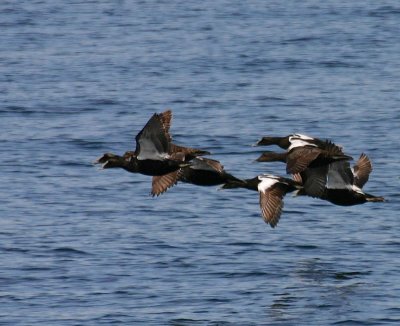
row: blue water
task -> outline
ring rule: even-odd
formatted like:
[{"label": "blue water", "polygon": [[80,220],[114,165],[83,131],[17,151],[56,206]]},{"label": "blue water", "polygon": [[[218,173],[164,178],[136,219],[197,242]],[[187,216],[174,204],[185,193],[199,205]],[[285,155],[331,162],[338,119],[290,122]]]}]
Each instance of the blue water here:
[{"label": "blue water", "polygon": [[[201,1],[0,1],[0,182],[0,325],[377,325],[400,324],[400,195],[399,153],[400,121],[400,7],[398,1]],[[253,162],[264,148],[250,147],[262,136],[300,132],[319,137],[330,137],[356,159],[362,151],[370,157],[375,168],[364,191],[387,198],[387,203],[372,203],[351,207],[339,207],[316,199],[287,196],[279,227],[272,229],[261,219],[257,193],[244,190],[223,190],[180,184],[156,199],[150,196],[150,177],[114,170],[100,171],[90,163],[105,152],[121,153],[134,147],[134,137],[154,112],[172,108],[174,115],[171,131],[176,143],[208,150],[235,176],[252,177],[264,172],[285,175],[284,165]]]}]

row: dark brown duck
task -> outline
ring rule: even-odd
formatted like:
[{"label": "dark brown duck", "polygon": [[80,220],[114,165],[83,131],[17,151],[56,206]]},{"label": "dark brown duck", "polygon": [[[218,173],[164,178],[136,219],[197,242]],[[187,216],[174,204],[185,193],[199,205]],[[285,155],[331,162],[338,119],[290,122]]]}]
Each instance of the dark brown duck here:
[{"label": "dark brown duck", "polygon": [[[199,186],[214,186],[224,184],[231,181],[235,181],[240,182],[241,180],[226,172],[223,166],[219,161],[202,157],[197,157],[192,160],[190,165],[183,167],[178,170],[176,181],[180,182],[193,184]],[[170,187],[162,186],[158,186],[165,181],[165,184],[172,183],[165,180],[173,173],[160,177],[153,177],[153,179],[159,178],[157,185],[153,185],[152,194],[155,195],[159,195],[167,190]]]},{"label": "dark brown duck", "polygon": [[359,159],[352,170],[348,161],[337,161],[324,166],[313,168],[309,168],[299,174],[294,175],[294,179],[303,184],[303,188],[299,193],[329,201],[335,205],[348,206],[362,204],[368,202],[383,202],[384,198],[365,193],[362,189],[366,183],[372,170],[372,165],[367,155],[361,154]]},{"label": "dark brown duck", "polygon": [[171,137],[169,133],[169,129],[172,112],[169,110],[163,113],[154,114],[135,138],[136,142],[136,147],[135,151],[127,151],[124,155],[120,156],[112,153],[107,153],[95,161],[96,164],[102,164],[102,168],[106,169],[111,168],[122,168],[131,173],[139,173],[152,176],[162,176],[177,171],[182,167],[187,166],[192,158],[207,152],[178,146],[171,143]]}]

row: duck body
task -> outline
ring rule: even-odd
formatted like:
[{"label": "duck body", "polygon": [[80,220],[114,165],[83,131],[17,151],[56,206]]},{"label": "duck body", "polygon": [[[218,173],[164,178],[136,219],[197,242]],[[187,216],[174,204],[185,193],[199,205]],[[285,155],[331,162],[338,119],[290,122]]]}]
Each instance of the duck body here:
[{"label": "duck body", "polygon": [[200,186],[213,186],[223,184],[230,181],[241,181],[225,171],[224,168],[219,161],[214,160],[207,158],[202,157],[198,157],[193,159],[190,166],[187,166],[181,169],[179,180],[186,183],[189,183]]},{"label": "duck body", "polygon": [[362,154],[352,170],[348,161],[337,161],[324,166],[313,168],[309,168],[294,177],[297,181],[302,182],[303,188],[299,194],[305,194],[309,196],[326,200],[336,205],[347,206],[362,204],[366,202],[383,202],[384,198],[371,195],[362,191],[362,188],[367,181],[372,170],[372,166],[370,160],[365,154]]},{"label": "duck body", "polygon": [[320,198],[330,202],[336,205],[343,206],[351,206],[356,205],[363,204],[367,202],[383,202],[385,198],[371,195],[357,189],[327,189]]},{"label": "duck body", "polygon": [[177,161],[169,159],[163,161],[147,159],[143,160],[140,160],[134,157],[128,164],[122,167],[127,171],[132,172],[136,172],[140,173],[144,175],[153,176],[160,176],[176,171],[182,167],[188,165],[181,161]]}]

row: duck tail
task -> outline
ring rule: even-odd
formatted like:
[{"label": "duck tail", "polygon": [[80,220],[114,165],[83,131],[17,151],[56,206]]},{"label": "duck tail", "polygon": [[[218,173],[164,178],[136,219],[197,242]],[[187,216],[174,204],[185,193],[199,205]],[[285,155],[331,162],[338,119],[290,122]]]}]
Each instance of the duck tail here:
[{"label": "duck tail", "polygon": [[229,173],[226,173],[225,175],[227,180],[227,184],[229,182],[235,183],[242,184],[244,183],[244,181],[236,177]]},{"label": "duck tail", "polygon": [[369,195],[370,194],[366,194],[367,198],[366,196],[366,201],[369,202],[385,202],[385,201],[384,197]]},{"label": "duck tail", "polygon": [[330,156],[335,160],[353,160],[353,158],[351,156],[347,155],[343,152],[342,147],[339,146],[335,144],[329,140],[326,140],[324,147],[325,147],[325,151],[329,154],[327,155]]},{"label": "duck tail", "polygon": [[179,168],[183,168],[188,167],[192,165],[190,162],[182,162],[184,163],[179,163]]},{"label": "duck tail", "polygon": [[304,189],[302,185],[300,184],[296,184],[295,186],[295,190],[293,192],[293,197],[302,196],[306,196],[307,194]]}]

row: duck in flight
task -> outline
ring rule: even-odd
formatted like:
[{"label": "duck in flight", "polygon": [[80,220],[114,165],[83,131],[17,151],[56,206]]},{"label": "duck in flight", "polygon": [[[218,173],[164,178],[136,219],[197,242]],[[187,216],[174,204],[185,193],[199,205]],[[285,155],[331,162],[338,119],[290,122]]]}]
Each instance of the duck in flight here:
[{"label": "duck in flight", "polygon": [[[190,165],[180,168],[177,173],[176,181],[180,182],[193,184],[199,186],[212,186],[224,184],[231,181],[235,181],[240,182],[241,180],[226,172],[222,164],[218,161],[213,159],[202,157],[196,157],[192,160]],[[168,189],[167,185],[163,185],[164,182],[170,184],[167,180],[167,176],[160,177],[153,177],[153,179],[159,180],[153,184],[152,195],[160,195]]]},{"label": "duck in flight", "polygon": [[283,149],[287,149],[289,148],[291,144],[291,140],[294,138],[299,138],[311,144],[314,144],[319,147],[323,147],[326,140],[323,140],[302,134],[298,133],[294,133],[283,137],[274,137],[266,136],[261,138],[254,146],[265,146],[276,145]]},{"label": "duck in flight", "polygon": [[296,181],[303,184],[303,188],[297,193],[300,195],[306,195],[326,200],[336,205],[347,206],[362,204],[368,202],[383,202],[385,198],[365,193],[362,189],[368,180],[369,176],[372,171],[372,165],[368,156],[362,153],[352,169],[348,161],[339,161],[333,162],[327,165],[313,168],[309,168],[302,172],[293,176]]},{"label": "duck in flight", "polygon": [[336,161],[349,160],[353,158],[343,153],[342,148],[328,140],[322,140],[304,135],[300,134],[294,134],[284,137],[264,137],[256,143],[256,146],[266,146],[275,144],[288,151],[282,153],[270,152],[264,152],[256,161],[263,162],[280,161],[286,163],[286,172],[292,174],[299,173],[310,167],[322,166]]},{"label": "duck in flight", "polygon": [[291,179],[267,174],[263,174],[254,178],[237,181],[229,181],[222,186],[222,189],[244,188],[260,192],[259,193],[259,202],[262,216],[265,222],[273,228],[278,224],[282,212],[283,204],[283,199],[286,194],[300,189],[303,187],[299,183]]},{"label": "duck in flight", "polygon": [[95,164],[102,164],[102,169],[117,168],[122,168],[131,173],[139,173],[152,176],[161,176],[178,171],[181,168],[190,165],[189,161],[198,155],[208,154],[208,152],[180,146],[171,143],[171,137],[169,133],[170,121],[173,113],[169,110],[165,112],[153,115],[135,138],[136,142],[136,147],[135,151],[127,151],[121,156],[111,153],[107,153],[95,161]]},{"label": "duck in flight", "polygon": [[307,195],[329,201],[337,205],[354,205],[369,202],[383,202],[384,198],[371,195],[363,192],[362,188],[366,183],[372,170],[372,165],[369,158],[363,153],[352,169],[349,162],[352,158],[344,153],[342,148],[327,140],[323,140],[300,134],[294,134],[283,137],[263,137],[256,145],[277,145],[287,151],[283,153],[266,152],[259,157],[258,161],[280,161],[285,162],[287,172],[293,174],[293,180],[268,174],[263,174],[251,179],[239,179],[226,172],[221,162],[200,156],[210,154],[206,151],[174,144],[169,131],[173,112],[169,110],[162,113],[155,113],[135,138],[136,142],[136,151],[127,151],[121,156],[107,152],[94,163],[102,165],[103,169],[116,168],[122,168],[129,172],[152,176],[152,195],[159,195],[178,182],[183,182],[201,186],[209,186],[223,184],[222,189],[244,188],[259,192],[259,201],[262,215],[265,222],[274,228],[278,223],[282,212],[284,195],[295,190],[300,195]]}]

